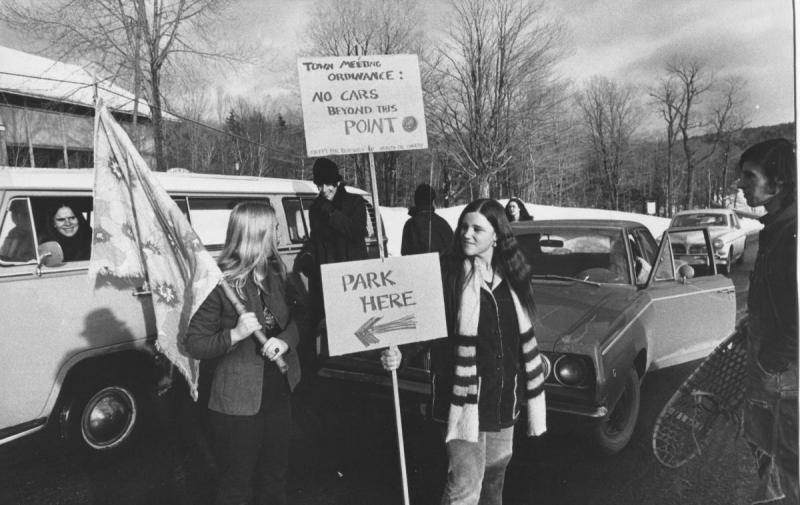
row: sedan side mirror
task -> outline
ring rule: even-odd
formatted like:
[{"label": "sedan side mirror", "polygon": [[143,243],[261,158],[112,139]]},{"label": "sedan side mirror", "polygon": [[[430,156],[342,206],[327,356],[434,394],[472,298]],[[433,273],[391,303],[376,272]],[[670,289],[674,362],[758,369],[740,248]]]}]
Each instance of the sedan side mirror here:
[{"label": "sedan side mirror", "polygon": [[691,265],[685,263],[680,266],[677,271],[679,279],[685,284],[687,280],[692,279],[695,275],[695,271]]}]

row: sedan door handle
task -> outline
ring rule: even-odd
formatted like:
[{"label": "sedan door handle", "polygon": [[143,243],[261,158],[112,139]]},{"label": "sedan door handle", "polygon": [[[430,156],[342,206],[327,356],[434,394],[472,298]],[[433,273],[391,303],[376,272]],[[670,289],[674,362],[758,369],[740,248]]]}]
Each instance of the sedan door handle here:
[{"label": "sedan door handle", "polygon": [[720,293],[727,294],[735,294],[735,287],[730,287],[732,288],[726,288],[719,290]]}]

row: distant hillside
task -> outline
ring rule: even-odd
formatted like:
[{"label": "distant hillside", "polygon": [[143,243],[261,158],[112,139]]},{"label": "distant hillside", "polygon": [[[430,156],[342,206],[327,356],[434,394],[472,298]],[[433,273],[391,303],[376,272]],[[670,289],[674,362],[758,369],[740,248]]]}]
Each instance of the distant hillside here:
[{"label": "distant hillside", "polygon": [[774,138],[784,138],[794,143],[795,141],[795,123],[785,123],[774,125],[749,128],[742,130],[736,138],[735,145],[742,150],[752,145],[762,141]]}]

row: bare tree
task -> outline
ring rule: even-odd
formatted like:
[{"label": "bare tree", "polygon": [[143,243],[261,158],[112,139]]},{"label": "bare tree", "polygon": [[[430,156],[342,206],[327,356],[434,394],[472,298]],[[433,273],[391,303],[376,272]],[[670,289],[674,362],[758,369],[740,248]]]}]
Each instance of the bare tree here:
[{"label": "bare tree", "polygon": [[679,89],[675,76],[668,76],[662,79],[658,87],[649,93],[655,103],[658,111],[665,123],[666,129],[666,168],[667,176],[665,192],[665,197],[666,216],[672,216],[673,200],[673,155],[678,133],[678,122],[683,105],[682,101],[684,96]]},{"label": "bare tree", "polygon": [[604,77],[596,76],[590,80],[586,87],[577,97],[577,103],[583,115],[587,143],[593,156],[594,162],[601,172],[601,184],[611,208],[618,210],[620,203],[619,191],[623,164],[629,151],[631,138],[638,125],[635,103],[635,93],[632,87],[618,84]]},{"label": "bare tree", "polygon": [[[338,0],[333,2],[327,1],[316,1],[305,31],[310,44],[306,51],[317,56],[359,56],[371,54],[384,54],[423,53],[422,17],[416,0]],[[394,206],[397,194],[397,172],[399,152],[384,152],[375,155],[379,181],[382,175],[383,203]],[[354,183],[365,180],[366,155],[350,155],[354,168]]]},{"label": "bare tree", "polygon": [[525,158],[516,151],[523,123],[534,111],[536,90],[546,89],[553,82],[554,66],[560,54],[563,27],[559,24],[546,18],[543,3],[524,0],[451,0],[451,25],[447,42],[439,53],[441,64],[436,70],[435,86],[430,90],[434,98],[429,108],[434,130],[441,138],[460,175],[468,181],[477,185],[479,197],[489,197],[491,180],[509,169],[515,157]]},{"label": "bare tree", "polygon": [[[745,111],[745,104],[748,98],[745,92],[746,81],[738,76],[729,76],[722,81],[718,99],[712,110],[712,125],[719,143],[720,155],[719,167],[720,175],[720,194],[716,197],[723,202],[728,190],[728,164],[735,136],[748,125],[749,119]],[[714,192],[711,182],[711,173],[714,165],[709,164],[708,169],[709,180],[707,196],[707,205],[710,206],[714,196]]]},{"label": "bare tree", "polygon": [[703,64],[696,60],[686,59],[673,59],[666,68],[669,75],[676,77],[681,95],[680,103],[683,107],[679,110],[678,123],[686,166],[686,206],[691,209],[694,205],[695,174],[694,170],[697,164],[713,154],[713,150],[705,155],[702,160],[698,160],[693,146],[690,139],[694,133],[708,124],[706,118],[699,107],[704,96],[713,88],[713,75],[703,68]]},{"label": "bare tree", "polygon": [[134,105],[134,119],[138,111],[138,98],[142,92],[150,106],[154,138],[157,170],[165,170],[162,100],[162,85],[165,69],[180,56],[220,57],[219,53],[211,49],[212,43],[206,36],[208,27],[218,20],[230,0],[62,0],[43,3],[35,3],[18,0],[7,0],[0,10],[0,19],[21,32],[34,33],[45,38],[48,44],[47,52],[56,54],[59,59],[72,58],[85,58],[95,64],[113,80],[123,80],[132,85],[136,99]]}]

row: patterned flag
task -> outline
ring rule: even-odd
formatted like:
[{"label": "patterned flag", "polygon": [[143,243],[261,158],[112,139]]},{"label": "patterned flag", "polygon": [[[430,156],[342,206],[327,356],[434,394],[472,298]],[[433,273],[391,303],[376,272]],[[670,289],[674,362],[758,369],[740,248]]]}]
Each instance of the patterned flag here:
[{"label": "patterned flag", "polygon": [[89,272],[90,284],[97,286],[115,279],[145,279],[151,291],[157,331],[156,348],[170,360],[186,378],[193,398],[197,400],[198,362],[187,355],[180,340],[193,314],[221,279],[221,272],[174,201],[160,185],[127,135],[100,101],[96,108],[94,143],[94,162],[95,168],[92,251]]}]

